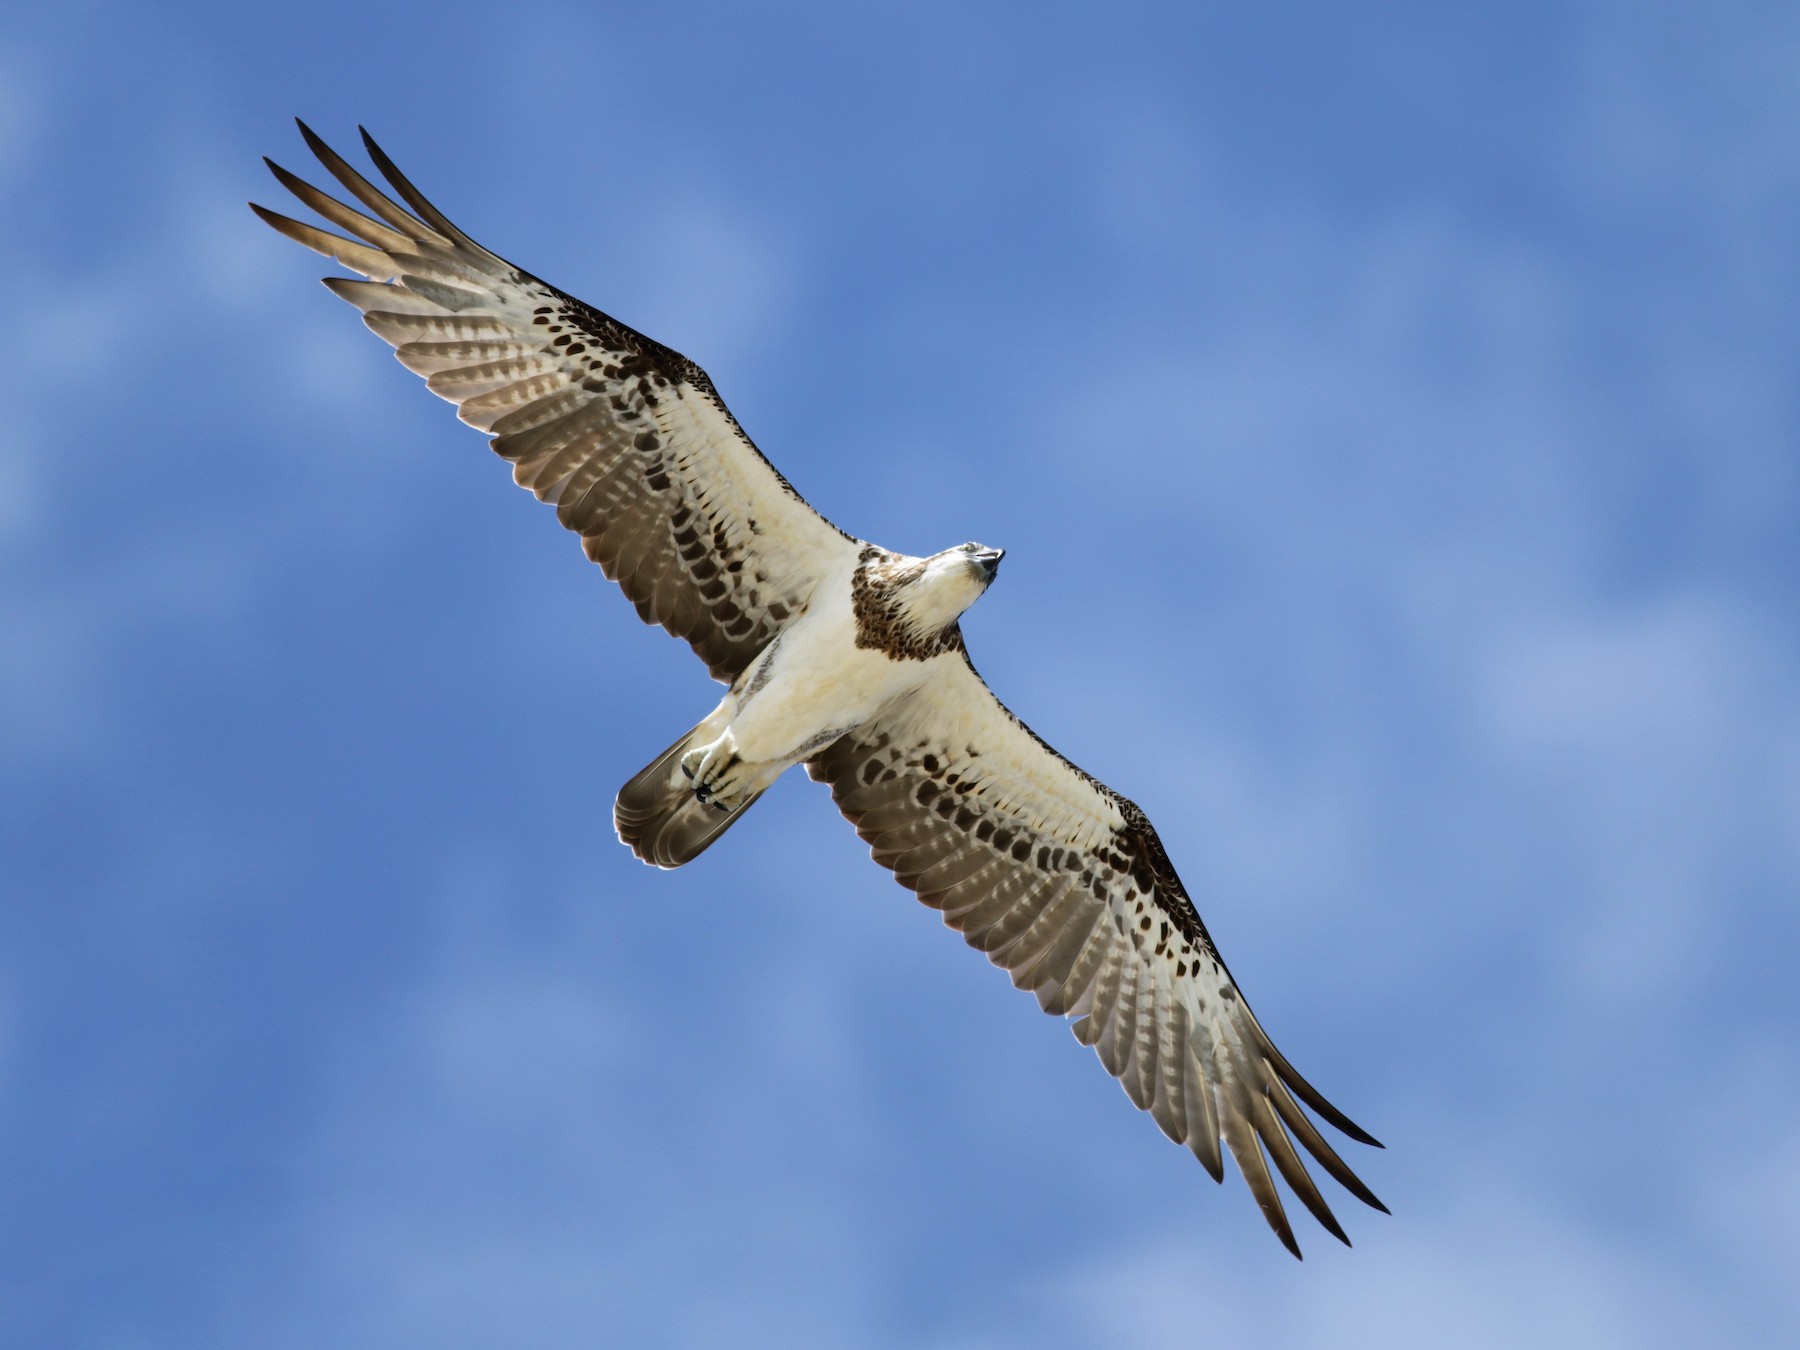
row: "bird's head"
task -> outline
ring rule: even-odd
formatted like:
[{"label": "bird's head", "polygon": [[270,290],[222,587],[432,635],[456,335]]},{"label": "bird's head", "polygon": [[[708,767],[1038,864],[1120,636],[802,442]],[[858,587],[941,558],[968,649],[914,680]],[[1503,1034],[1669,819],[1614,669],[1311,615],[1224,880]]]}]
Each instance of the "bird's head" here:
[{"label": "bird's head", "polygon": [[915,572],[896,588],[895,598],[900,617],[912,631],[922,637],[948,631],[993,582],[1005,551],[970,542],[925,558]]},{"label": "bird's head", "polygon": [[982,594],[995,577],[1004,552],[971,542],[924,558],[908,557],[869,547],[862,556],[851,588],[860,645],[883,648],[900,657],[922,657],[960,646],[959,618]]}]

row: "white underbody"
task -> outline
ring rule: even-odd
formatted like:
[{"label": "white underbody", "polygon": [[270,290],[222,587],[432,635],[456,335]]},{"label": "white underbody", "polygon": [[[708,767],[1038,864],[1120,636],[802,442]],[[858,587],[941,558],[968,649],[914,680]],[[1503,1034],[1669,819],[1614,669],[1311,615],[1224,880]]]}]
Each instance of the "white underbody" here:
[{"label": "white underbody", "polygon": [[820,583],[809,606],[744,672],[696,732],[681,767],[721,807],[764,788],[789,767],[815,753],[846,732],[861,726],[932,678],[943,661],[961,661],[960,654],[947,653],[923,660],[896,660],[883,651],[857,647],[849,572]]}]

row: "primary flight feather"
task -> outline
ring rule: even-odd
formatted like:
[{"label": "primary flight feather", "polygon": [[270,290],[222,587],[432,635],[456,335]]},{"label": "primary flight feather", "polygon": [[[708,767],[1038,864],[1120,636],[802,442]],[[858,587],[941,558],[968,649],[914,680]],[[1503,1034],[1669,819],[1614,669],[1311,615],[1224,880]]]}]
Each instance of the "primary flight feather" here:
[{"label": "primary flight feather", "polygon": [[326,283],[511,464],[515,480],[548,503],[645,619],[686,640],[727,692],[713,712],[631,780],[614,805],[617,833],[646,863],[676,868],[701,853],[796,763],[825,784],[879,862],[1072,1028],[1172,1140],[1186,1145],[1217,1180],[1229,1148],[1273,1231],[1299,1256],[1269,1164],[1332,1235],[1349,1242],[1308,1172],[1296,1143],[1359,1200],[1386,1209],[1329,1145],[1299,1102],[1357,1141],[1380,1146],[1311,1087],[1274,1047],[1238,991],[1150,824],[1138,807],[1058,755],[995,698],[970,662],[957,621],[994,579],[1003,553],[971,542],[922,559],[894,553],[850,536],[815,512],[756,448],[695,363],[481,248],[427,201],[364,132],[365,147],[402,207],[300,124],[309,148],[362,210],[269,163],[280,183],[345,237],[252,205],[273,228],[365,277]]}]

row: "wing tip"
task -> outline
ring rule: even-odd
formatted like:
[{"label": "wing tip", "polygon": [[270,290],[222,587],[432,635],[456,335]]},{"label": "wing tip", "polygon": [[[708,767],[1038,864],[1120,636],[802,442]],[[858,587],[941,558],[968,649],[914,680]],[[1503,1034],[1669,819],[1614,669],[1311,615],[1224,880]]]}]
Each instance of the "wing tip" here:
[{"label": "wing tip", "polygon": [[[1226,1175],[1222,1149],[1216,1132],[1209,1133],[1203,1126],[1193,1130],[1185,1145],[1215,1184],[1223,1185]],[[1202,1087],[1202,1091],[1210,1092],[1210,1087]],[[1209,1138],[1212,1144],[1208,1148]]]},{"label": "wing tip", "polygon": [[286,188],[297,196],[302,195],[296,188],[296,184],[305,187],[304,181],[275,161],[270,156],[264,155],[262,161],[276,179]]},{"label": "wing tip", "polygon": [[1361,1127],[1327,1099],[1301,1075],[1271,1042],[1258,1024],[1256,1029],[1261,1035],[1263,1058],[1275,1076],[1295,1093],[1323,1119],[1346,1136],[1360,1143],[1379,1149],[1385,1149],[1385,1145]]},{"label": "wing tip", "polygon": [[1351,1240],[1340,1223],[1332,1215],[1328,1223],[1325,1216],[1314,1213],[1322,1228],[1348,1248],[1352,1246]]},{"label": "wing tip", "polygon": [[291,238],[290,227],[302,225],[291,218],[253,201],[246,203],[253,212],[266,224]]},{"label": "wing tip", "polygon": [[302,119],[296,116],[294,121],[307,147],[315,157],[329,168],[333,159],[337,158],[327,143]]}]

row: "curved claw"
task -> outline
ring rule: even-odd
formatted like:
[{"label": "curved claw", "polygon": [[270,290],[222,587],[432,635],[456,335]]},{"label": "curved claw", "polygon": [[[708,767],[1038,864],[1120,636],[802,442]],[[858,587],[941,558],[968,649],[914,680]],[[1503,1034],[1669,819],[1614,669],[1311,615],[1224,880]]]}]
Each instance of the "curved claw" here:
[{"label": "curved claw", "polygon": [[696,800],[724,812],[731,811],[742,794],[748,768],[725,736],[712,743],[689,750],[680,761],[681,772],[693,783]]}]

